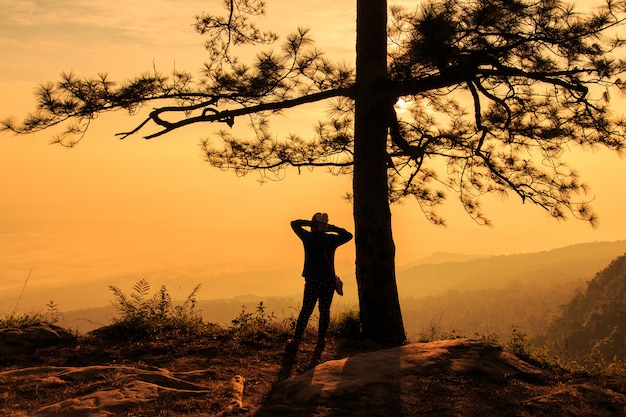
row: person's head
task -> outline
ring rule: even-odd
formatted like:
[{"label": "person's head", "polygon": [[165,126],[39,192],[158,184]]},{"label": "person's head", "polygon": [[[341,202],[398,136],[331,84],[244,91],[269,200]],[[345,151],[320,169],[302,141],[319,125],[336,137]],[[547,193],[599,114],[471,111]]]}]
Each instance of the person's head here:
[{"label": "person's head", "polygon": [[321,232],[326,231],[326,230],[328,226],[328,214],[326,213],[322,213],[318,212],[313,215],[311,222],[311,231],[314,232]]}]

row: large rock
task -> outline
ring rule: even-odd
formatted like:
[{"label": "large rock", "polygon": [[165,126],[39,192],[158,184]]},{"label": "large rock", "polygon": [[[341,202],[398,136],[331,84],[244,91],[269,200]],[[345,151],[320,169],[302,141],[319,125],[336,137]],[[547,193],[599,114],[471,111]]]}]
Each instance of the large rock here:
[{"label": "large rock", "polygon": [[397,348],[356,355],[343,359],[326,362],[301,375],[279,382],[268,400],[254,416],[259,417],[281,417],[304,416],[352,417],[371,416],[383,417],[416,416],[443,417],[456,416],[471,417],[532,416],[561,417],[587,417],[626,416],[626,395],[603,383],[596,385],[590,380],[581,379],[577,381],[556,378],[549,370],[545,372],[509,353],[504,352],[500,346],[485,341],[459,339],[457,340],[410,344]]},{"label": "large rock", "polygon": [[483,341],[462,339],[442,341],[424,344],[416,343],[395,348],[358,355],[339,360],[327,361],[301,376],[278,382],[270,401],[275,404],[294,405],[306,403],[322,403],[331,398],[353,395],[357,396],[365,388],[372,385],[392,386],[405,375],[431,375],[440,374],[450,371],[463,373],[478,372],[497,379],[505,379],[513,377],[536,380],[543,379],[541,372],[515,356],[503,351],[501,347],[495,344]]},{"label": "large rock", "polygon": [[0,329],[0,355],[7,356],[31,351],[41,348],[56,345],[73,341],[75,337],[71,332],[53,324],[35,324],[29,326]]}]

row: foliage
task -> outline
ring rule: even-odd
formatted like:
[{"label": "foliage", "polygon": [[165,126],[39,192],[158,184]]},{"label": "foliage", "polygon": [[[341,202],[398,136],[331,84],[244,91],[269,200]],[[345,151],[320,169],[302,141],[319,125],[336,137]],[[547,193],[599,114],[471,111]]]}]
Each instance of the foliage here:
[{"label": "foliage", "polygon": [[182,304],[175,304],[165,286],[161,287],[151,298],[149,294],[151,288],[149,282],[142,278],[133,287],[133,292],[128,296],[119,288],[113,285],[109,286],[115,297],[114,305],[121,317],[115,319],[112,327],[121,333],[133,338],[156,337],[170,333],[197,334],[206,329],[200,314],[195,309],[196,299],[195,297],[200,288],[200,284],[196,286]]},{"label": "foliage", "polygon": [[[391,7],[388,32],[390,40],[388,78],[379,87],[389,103],[388,173],[390,202],[414,196],[432,222],[444,223],[433,209],[443,202],[449,192],[457,193],[466,211],[479,223],[489,223],[480,210],[479,197],[487,192],[506,196],[509,191],[548,210],[553,217],[562,218],[569,212],[594,224],[597,219],[586,203],[576,197],[587,192],[576,173],[560,159],[574,143],[588,149],[603,146],[620,152],[624,145],[624,121],[610,112],[611,89],[623,90],[622,78],[626,65],[619,57],[624,43],[617,33],[624,22],[624,2],[608,0],[603,7],[582,14],[564,1],[427,1],[413,13],[399,7]],[[134,114],[145,103],[173,103],[155,108],[137,128],[121,134],[124,138],[154,124],[159,129],[145,137],[152,138],[194,123],[223,122],[230,126],[242,115],[253,118],[253,140],[245,140],[222,130],[215,139],[202,142],[207,159],[214,166],[244,174],[255,170],[271,177],[288,166],[333,166],[336,173],[350,173],[353,160],[353,107],[358,94],[354,69],[327,60],[309,37],[307,30],[300,28],[287,36],[279,49],[260,53],[248,64],[234,54],[236,46],[273,44],[280,38],[274,33],[261,31],[252,20],[264,14],[264,3],[258,0],[229,1],[227,18],[204,13],[196,18],[195,30],[206,38],[208,60],[199,76],[176,70],[170,77],[150,72],[117,85],[103,74],[93,79],[64,73],[62,81],[40,87],[38,111],[19,124],[9,119],[3,121],[4,129],[20,133],[34,132],[75,120],[56,141],[72,147],[99,113],[123,108]],[[330,118],[319,123],[314,140],[291,134],[283,140],[271,134],[269,121],[272,114],[307,103],[330,100]],[[401,97],[410,111],[400,116],[393,106]]]},{"label": "foliage", "polygon": [[233,328],[240,328],[248,326],[255,326],[264,327],[266,326],[275,319],[274,313],[267,314],[265,311],[266,308],[262,301],[260,301],[256,308],[255,312],[251,313],[246,311],[245,305],[241,307],[241,312],[238,317],[237,317],[231,321]]},{"label": "foliage", "polygon": [[253,313],[246,311],[246,307],[242,305],[240,315],[231,321],[231,325],[228,330],[231,335],[237,339],[256,339],[260,340],[274,337],[274,333],[286,333],[291,330],[289,327],[290,320],[279,321],[273,312],[269,313],[266,312],[266,307],[261,300]]},{"label": "foliage", "polygon": [[432,320],[431,322],[426,328],[419,332],[417,339],[418,342],[423,343],[432,342],[432,341],[445,339],[447,338],[439,333],[439,329]]},{"label": "foliage", "polygon": [[22,327],[45,323],[55,324],[59,322],[60,313],[57,305],[51,300],[46,306],[46,311],[34,311],[26,313],[18,313],[16,310],[9,313],[0,315],[0,328]]},{"label": "foliage", "polygon": [[328,333],[337,337],[343,337],[353,339],[358,339],[362,337],[360,320],[358,308],[349,308],[339,313],[336,317],[332,317],[329,326]]},{"label": "foliage", "polygon": [[427,343],[442,340],[448,340],[465,339],[469,337],[474,339],[478,339],[495,343],[499,343],[499,335],[496,333],[489,333],[483,334],[475,331],[472,336],[468,336],[465,330],[454,328],[449,331],[446,330],[441,326],[432,321],[428,325],[419,332],[417,336],[416,341],[420,343]]},{"label": "foliage", "polygon": [[575,361],[583,361],[588,364],[599,364],[604,367],[612,362],[626,361],[626,305],[624,301],[626,297],[626,254],[615,259],[589,282],[584,292],[580,292],[567,304],[563,307],[561,316],[555,319],[546,333],[546,337],[559,352]]},{"label": "foliage", "polygon": [[30,279],[31,278],[32,270],[30,270],[26,278],[21,291],[13,309],[9,312],[0,312],[0,328],[22,327],[44,323],[55,324],[59,321],[60,315],[58,307],[53,300],[49,301],[44,311],[19,312],[19,304]]},{"label": "foliage", "polygon": [[626,361],[620,361],[622,362],[617,362],[610,365],[606,370],[607,374],[614,376],[624,382],[622,383],[626,385]]},{"label": "foliage", "polygon": [[[399,121],[391,130],[399,160],[395,165],[410,173],[409,181],[398,179],[394,190],[399,196],[415,194],[422,195],[425,203],[437,204],[448,188],[457,191],[467,212],[480,223],[489,222],[480,212],[477,197],[484,193],[505,194],[511,190],[524,201],[530,201],[546,209],[556,218],[562,218],[566,210],[593,223],[596,219],[585,204],[572,205],[571,197],[586,190],[575,173],[559,160],[570,144],[580,144],[586,147],[601,145],[619,151],[623,148],[624,124],[619,118],[611,122],[605,87],[612,85],[622,88],[619,76],[626,68],[616,53],[623,41],[610,38],[611,29],[623,22],[623,4],[608,3],[606,9],[587,15],[576,13],[573,7],[562,1],[480,1],[462,2],[446,0],[427,4],[415,15],[399,8],[393,9],[394,22],[390,35],[397,46],[391,50],[390,76],[395,83],[425,83],[423,89],[404,98],[413,104],[410,119]],[[446,160],[447,178],[439,176],[434,160]],[[436,89],[429,78],[458,78]],[[433,182],[440,182],[439,192],[425,186]],[[435,214],[429,211],[432,221],[442,222]]]},{"label": "foliage", "polygon": [[510,352],[521,358],[526,358],[530,357],[531,343],[527,338],[525,333],[522,333],[517,326],[513,326],[507,344],[505,345],[505,349]]}]

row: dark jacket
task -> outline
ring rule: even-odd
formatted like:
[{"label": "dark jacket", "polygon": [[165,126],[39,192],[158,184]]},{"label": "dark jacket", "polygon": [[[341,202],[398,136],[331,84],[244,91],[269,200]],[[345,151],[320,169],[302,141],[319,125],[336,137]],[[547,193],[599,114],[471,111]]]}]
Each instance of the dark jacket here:
[{"label": "dark jacket", "polygon": [[330,225],[328,231],[324,232],[317,231],[313,232],[304,229],[304,226],[308,226],[312,223],[307,220],[295,220],[290,223],[292,228],[298,237],[302,240],[304,248],[304,265],[302,276],[308,279],[317,279],[334,280],[335,273],[334,268],[334,256],[336,248],[352,239],[353,235],[345,229]]}]

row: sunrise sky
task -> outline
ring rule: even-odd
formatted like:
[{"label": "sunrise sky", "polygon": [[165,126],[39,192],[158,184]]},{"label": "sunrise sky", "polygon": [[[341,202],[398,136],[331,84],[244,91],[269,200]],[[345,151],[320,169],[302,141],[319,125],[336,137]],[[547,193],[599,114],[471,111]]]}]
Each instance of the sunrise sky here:
[{"label": "sunrise sky", "polygon": [[[343,196],[351,188],[351,178],[330,176],[324,171],[288,171],[282,181],[261,184],[255,174],[243,178],[211,168],[203,159],[199,147],[200,139],[225,126],[199,126],[146,142],[139,135],[120,141],[113,134],[134,127],[139,120],[118,112],[97,118],[82,143],[73,150],[49,143],[54,130],[26,137],[0,134],[0,314],[42,307],[49,300],[54,300],[62,310],[106,304],[110,298],[106,285],[115,284],[127,288],[143,277],[156,287],[165,282],[174,294],[189,292],[197,282],[203,283],[199,298],[215,298],[247,293],[275,295],[300,292],[302,255],[300,243],[289,227],[289,220],[309,217],[316,211],[328,211],[331,222],[353,231],[352,208]],[[123,2],[96,0],[0,0],[0,118],[20,118],[35,107],[34,93],[39,83],[58,80],[61,72],[70,70],[84,76],[105,72],[117,82],[155,67],[166,73],[175,67],[196,71],[204,60],[203,38],[193,32],[194,16],[202,11],[218,10],[221,0],[130,0]],[[442,212],[449,222],[446,228],[430,225],[414,202],[392,207],[398,266],[405,265],[439,251],[486,255],[495,255],[546,250],[583,242],[626,239],[626,223],[623,219],[626,162],[614,154],[601,150],[585,154],[573,150],[568,159],[591,188],[590,197],[600,218],[598,230],[574,219],[558,223],[537,207],[523,204],[512,195],[506,202],[486,197],[483,208],[495,225],[490,228],[478,226],[462,210],[452,194]],[[283,34],[299,25],[310,27],[312,36],[331,59],[353,61],[355,16],[354,0],[319,0],[314,8],[298,0],[268,0],[267,17],[258,24]],[[302,111],[286,113],[278,129],[305,134],[323,114]],[[337,252],[338,271],[346,277],[354,272],[354,248],[352,241]]]}]

